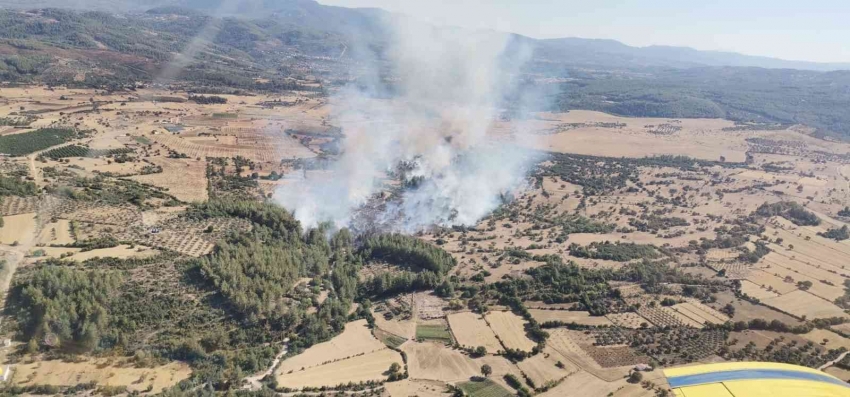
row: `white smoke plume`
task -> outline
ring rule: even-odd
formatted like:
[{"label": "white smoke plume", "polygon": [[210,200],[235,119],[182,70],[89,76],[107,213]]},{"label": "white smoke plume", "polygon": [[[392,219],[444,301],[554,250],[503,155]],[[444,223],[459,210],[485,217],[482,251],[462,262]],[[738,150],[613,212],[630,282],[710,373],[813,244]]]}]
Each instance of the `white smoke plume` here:
[{"label": "white smoke plume", "polygon": [[505,194],[521,186],[535,159],[529,152],[521,149],[503,134],[497,139],[487,133],[503,109],[505,99],[513,90],[518,70],[531,51],[513,51],[510,57],[504,56],[512,37],[502,34],[473,32],[433,27],[408,21],[390,23],[392,33],[385,59],[389,64],[387,75],[395,89],[391,99],[376,98],[374,91],[355,89],[345,90],[332,99],[334,122],[340,124],[345,135],[342,154],[327,173],[295,182],[280,189],[275,197],[307,227],[330,221],[341,227],[350,226],[364,204],[384,190],[387,174],[398,169],[399,164],[407,165],[403,176],[417,185],[377,209],[370,220],[381,224],[383,229],[411,232],[433,225],[472,225],[498,206]]}]

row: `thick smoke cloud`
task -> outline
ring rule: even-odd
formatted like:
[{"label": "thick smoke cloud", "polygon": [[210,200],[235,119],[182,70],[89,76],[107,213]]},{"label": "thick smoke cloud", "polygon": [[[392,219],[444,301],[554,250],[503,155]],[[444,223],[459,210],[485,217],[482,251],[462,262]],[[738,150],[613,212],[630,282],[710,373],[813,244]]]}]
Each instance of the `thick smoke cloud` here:
[{"label": "thick smoke cloud", "polygon": [[[530,153],[521,149],[504,133],[497,139],[487,132],[503,111],[508,97],[524,97],[515,93],[518,72],[529,53],[513,43],[508,35],[455,30],[402,21],[388,24],[391,38],[383,62],[370,70],[381,71],[382,79],[372,75],[373,85],[345,90],[333,98],[333,121],[344,130],[343,153],[328,172],[289,184],[278,191],[275,197],[308,227],[330,221],[341,227],[350,226],[364,213],[363,206],[386,189],[387,174],[402,175],[407,189],[386,204],[372,208],[366,222],[380,224],[379,228],[410,232],[436,224],[444,226],[473,224],[499,205],[505,194],[521,186],[534,159]],[[392,84],[392,99],[378,98],[378,87],[387,81]]]}]

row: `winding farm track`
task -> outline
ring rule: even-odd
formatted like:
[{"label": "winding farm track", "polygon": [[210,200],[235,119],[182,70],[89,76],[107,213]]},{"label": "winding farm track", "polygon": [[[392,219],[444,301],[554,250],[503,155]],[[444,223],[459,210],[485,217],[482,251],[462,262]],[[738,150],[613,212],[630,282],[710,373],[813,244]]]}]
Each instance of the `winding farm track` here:
[{"label": "winding farm track", "polygon": [[285,345],[281,351],[276,356],[272,363],[266,371],[244,378],[244,381],[248,383],[242,389],[252,390],[256,391],[262,388],[261,380],[267,376],[271,375],[277,367],[282,358],[288,351],[288,347]]},{"label": "winding farm track", "polygon": [[830,367],[839,362],[846,356],[850,353],[850,351],[847,351],[838,356],[836,359],[826,363],[817,369],[822,371],[829,367]]}]

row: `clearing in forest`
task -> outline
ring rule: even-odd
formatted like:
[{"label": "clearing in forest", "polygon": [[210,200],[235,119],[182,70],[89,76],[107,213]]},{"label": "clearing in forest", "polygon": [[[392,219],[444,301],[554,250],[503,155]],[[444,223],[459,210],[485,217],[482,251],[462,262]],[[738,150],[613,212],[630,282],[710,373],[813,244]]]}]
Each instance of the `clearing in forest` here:
[{"label": "clearing in forest", "polygon": [[291,371],[299,371],[303,368],[305,369],[367,353],[378,351],[387,347],[372,335],[364,319],[347,323],[343,332],[329,341],[314,345],[300,354],[282,361],[277,372],[285,375]]},{"label": "clearing in forest", "polygon": [[325,386],[330,387],[342,384],[385,380],[387,371],[393,363],[404,364],[401,356],[398,352],[385,348],[375,352],[325,364],[299,371],[284,374],[278,372],[277,382],[281,386],[290,388],[317,387]]}]

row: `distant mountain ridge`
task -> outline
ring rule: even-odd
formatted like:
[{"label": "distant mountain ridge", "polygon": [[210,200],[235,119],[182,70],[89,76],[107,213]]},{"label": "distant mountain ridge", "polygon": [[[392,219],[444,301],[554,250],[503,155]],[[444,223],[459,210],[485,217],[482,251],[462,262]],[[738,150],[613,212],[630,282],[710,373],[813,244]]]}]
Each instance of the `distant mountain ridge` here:
[{"label": "distant mountain ridge", "polygon": [[[0,8],[30,9],[50,7],[123,13],[130,12],[142,12],[154,8],[168,6],[182,7],[218,16],[232,16],[256,19],[272,18],[289,25],[302,27],[314,31],[327,31],[346,35],[353,39],[376,40],[383,34],[379,20],[382,15],[391,15],[387,11],[376,9],[327,6],[311,0],[0,0]],[[569,64],[611,68],[628,68],[659,67],[682,68],[713,66],[751,67],[819,71],[850,70],[850,63],[824,63],[788,60],[720,51],[702,51],[687,47],[656,45],[645,47],[633,47],[614,40],[575,38],[537,39],[516,35],[535,46],[537,57]]]}]

